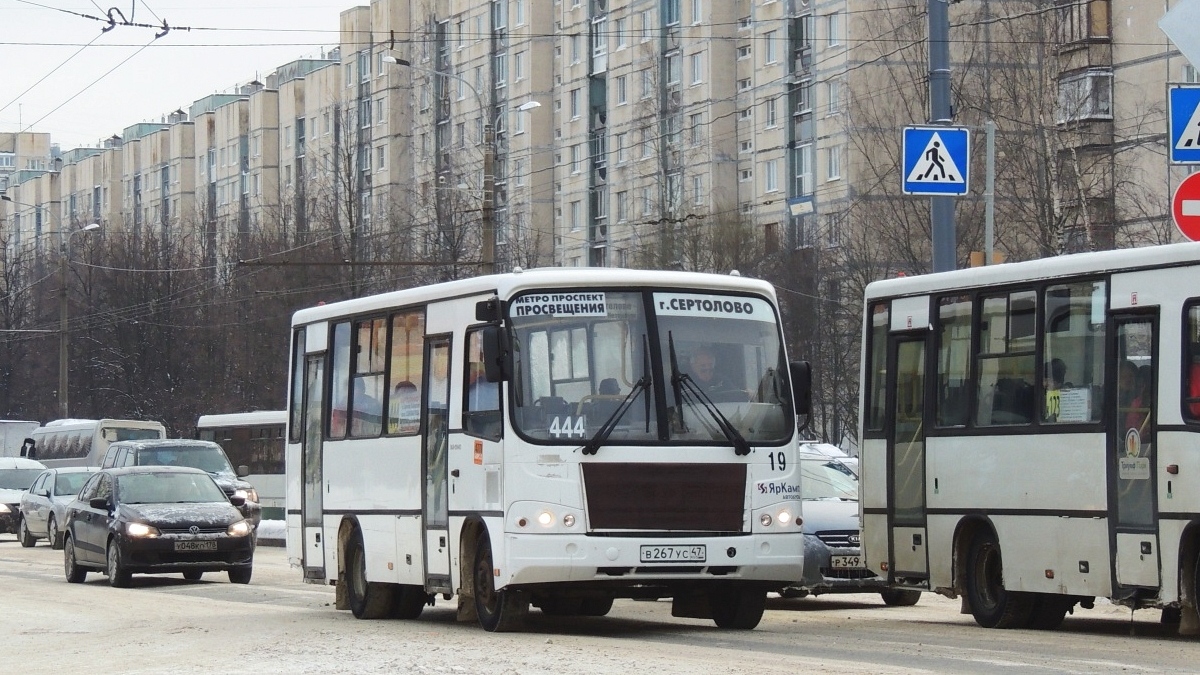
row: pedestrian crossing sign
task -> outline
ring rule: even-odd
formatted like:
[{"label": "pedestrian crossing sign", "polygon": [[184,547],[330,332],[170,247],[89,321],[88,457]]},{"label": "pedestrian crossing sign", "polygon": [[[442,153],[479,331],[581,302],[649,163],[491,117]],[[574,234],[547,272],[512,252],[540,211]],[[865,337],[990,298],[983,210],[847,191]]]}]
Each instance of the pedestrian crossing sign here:
[{"label": "pedestrian crossing sign", "polygon": [[903,163],[902,190],[904,194],[954,196],[967,194],[969,186],[969,130],[961,127],[926,126],[922,127],[905,127],[903,131]]},{"label": "pedestrian crossing sign", "polygon": [[1170,152],[1170,162],[1178,164],[1200,164],[1200,85],[1171,85],[1168,91]]}]

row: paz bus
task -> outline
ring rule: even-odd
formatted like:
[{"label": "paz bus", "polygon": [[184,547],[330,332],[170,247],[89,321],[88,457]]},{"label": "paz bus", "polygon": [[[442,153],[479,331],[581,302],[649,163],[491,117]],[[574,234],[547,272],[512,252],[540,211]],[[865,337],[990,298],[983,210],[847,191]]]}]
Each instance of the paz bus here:
[{"label": "paz bus", "polygon": [[153,421],[110,419],[62,419],[48,422],[32,432],[33,447],[26,456],[41,462],[50,468],[77,466],[100,466],[110,444],[115,441],[161,439],[166,437],[166,429],[162,423]]},{"label": "paz bus", "polygon": [[1181,615],[1185,626],[1195,628],[1200,550],[1200,283],[1200,242],[1073,255],[875,282],[866,288],[861,406],[861,510],[866,563],[896,586],[960,596],[981,627],[1055,629],[1075,606],[1090,607],[1097,596],[1132,608],[1162,607],[1166,621]]},{"label": "paz bus", "polygon": [[262,507],[262,519],[284,520],[285,479],[284,474],[284,436],[287,411],[255,411],[255,412],[201,415],[197,421],[196,435],[197,439],[215,442],[222,446],[233,467],[245,466],[248,470],[245,480],[255,485],[257,501]]},{"label": "paz bus", "polygon": [[[532,605],[551,615],[605,615],[616,598],[672,598],[674,615],[711,619],[721,628],[752,629],[762,617],[766,594],[801,578],[803,544],[796,414],[808,414],[808,364],[787,362],[774,289],[766,282],[729,275],[601,269],[521,271],[444,283],[303,309],[293,316],[286,461],[288,555],[307,581],[336,585],[336,606],[362,618],[415,618],[439,596],[456,597],[458,616],[492,631],[517,629]],[[703,376],[690,364],[706,360]]]}]

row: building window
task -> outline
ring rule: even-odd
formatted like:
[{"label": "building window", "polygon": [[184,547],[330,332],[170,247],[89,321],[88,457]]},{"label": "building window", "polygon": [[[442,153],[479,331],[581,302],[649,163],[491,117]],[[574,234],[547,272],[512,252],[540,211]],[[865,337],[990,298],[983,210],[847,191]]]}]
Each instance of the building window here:
[{"label": "building window", "polygon": [[624,18],[619,18],[614,20],[613,25],[613,32],[616,44],[616,49],[619,50],[627,47],[627,40],[626,36],[627,28],[627,20]]},{"label": "building window", "polygon": [[668,84],[678,84],[681,79],[681,54],[677,51],[667,53],[664,57],[664,63],[666,70],[666,80]]},{"label": "building window", "polygon": [[581,37],[577,34],[570,35],[570,55],[572,64],[579,64],[581,57]]},{"label": "building window", "polygon": [[739,144],[739,153],[749,153],[753,151],[753,140],[742,140]]},{"label": "building window", "polygon": [[664,25],[671,26],[676,25],[680,23],[680,5],[679,0],[662,0],[662,4],[664,20]]},{"label": "building window", "polygon": [[750,90],[752,87],[752,80],[749,78],[738,79],[737,86],[739,92],[744,92]]},{"label": "building window", "polygon": [[839,12],[834,12],[826,15],[827,43],[827,47],[835,47],[841,45],[842,41],[841,34],[841,17]]},{"label": "building window", "polygon": [[750,106],[739,111],[738,119],[744,121],[748,121],[753,119],[753,110]]},{"label": "building window", "polygon": [[582,224],[582,206],[580,201],[572,201],[570,204],[570,225],[571,231],[580,231]]},{"label": "building window", "polygon": [[771,98],[764,101],[765,115],[765,124],[768,128],[777,126],[778,122],[777,109],[777,99]]},{"label": "building window", "polygon": [[749,45],[738,46],[736,51],[737,59],[740,60],[746,59],[750,57],[752,52]]},{"label": "building window", "polygon": [[753,178],[753,170],[749,168],[744,168],[739,171],[739,182],[750,182]]},{"label": "building window", "polygon": [[1091,119],[1112,119],[1112,70],[1103,68],[1095,68],[1079,73],[1062,77],[1059,82],[1058,123],[1063,123]]},{"label": "building window", "polygon": [[655,87],[653,75],[650,69],[641,70],[641,99],[649,99],[654,92]]},{"label": "building window", "polygon": [[497,88],[505,86],[507,79],[507,54],[502,52],[496,54],[494,60],[495,76]]},{"label": "building window", "polygon": [[581,147],[578,143],[570,147],[570,172],[573,174],[577,174],[581,172],[581,167],[582,163],[581,156]]},{"label": "building window", "polygon": [[738,19],[737,25],[738,31],[745,30],[749,30],[752,24],[752,20],[750,16],[745,16]]},{"label": "building window", "polygon": [[627,139],[627,133],[623,132],[614,134],[614,143],[616,154],[616,163],[619,164],[626,162],[628,158],[626,145]]},{"label": "building window", "polygon": [[625,222],[628,217],[628,191],[620,191],[615,194],[616,200],[616,214],[618,222]]},{"label": "building window", "polygon": [[701,23],[704,17],[703,6],[703,0],[692,0],[691,4],[692,24],[697,25]]},{"label": "building window", "polygon": [[641,131],[641,141],[640,145],[641,149],[641,159],[646,159],[652,156],[653,142],[652,132],[647,128],[643,128]]},{"label": "building window", "polygon": [[703,176],[696,175],[692,177],[692,191],[693,195],[692,202],[696,205],[701,205],[703,202]]},{"label": "building window", "polygon": [[691,75],[691,84],[694,85],[699,84],[703,82],[704,69],[703,62],[703,52],[690,55]]},{"label": "building window", "polygon": [[569,93],[569,110],[571,119],[578,119],[581,115],[581,90],[577,88],[571,90]]},{"label": "building window", "polygon": [[826,84],[827,91],[828,111],[830,115],[840,113],[841,105],[841,83],[837,81],[831,81]]},{"label": "building window", "polygon": [[653,23],[652,10],[645,10],[641,12],[641,37],[640,41],[643,43],[648,42],[651,38],[653,34]]},{"label": "building window", "polygon": [[653,204],[651,188],[647,187],[643,187],[641,190],[642,212],[643,215],[651,215],[653,208]]},{"label": "building window", "polygon": [[1112,10],[1108,2],[1096,2],[1085,0],[1055,0],[1058,17],[1058,38],[1061,45],[1068,45],[1095,39],[1106,39],[1110,37],[1111,28],[1108,16]]},{"label": "building window", "polygon": [[627,81],[628,79],[626,75],[621,75],[616,77],[616,88],[617,104],[622,105],[627,104],[628,100],[627,93]]},{"label": "building window", "polygon": [[832,181],[841,178],[842,171],[841,162],[842,158],[841,147],[837,145],[827,148],[827,179]]},{"label": "building window", "polygon": [[777,38],[777,31],[768,31],[763,35],[764,45],[764,62],[767,64],[773,64],[778,61]]},{"label": "building window", "polygon": [[523,80],[525,76],[524,69],[525,52],[518,52],[514,54],[513,61],[513,73],[514,81],[519,81]]},{"label": "building window", "polygon": [[376,100],[375,104],[376,124],[383,124],[386,116],[385,109],[385,105],[386,97],[381,97]]},{"label": "building window", "polygon": [[764,192],[776,192],[779,190],[778,175],[778,160],[769,160],[763,164],[764,174]]},{"label": "building window", "polygon": [[699,146],[703,141],[704,117],[703,113],[695,113],[689,116],[690,141],[693,146]]},{"label": "building window", "polygon": [[810,143],[802,145],[795,150],[795,195],[807,195],[813,193],[813,147]]}]

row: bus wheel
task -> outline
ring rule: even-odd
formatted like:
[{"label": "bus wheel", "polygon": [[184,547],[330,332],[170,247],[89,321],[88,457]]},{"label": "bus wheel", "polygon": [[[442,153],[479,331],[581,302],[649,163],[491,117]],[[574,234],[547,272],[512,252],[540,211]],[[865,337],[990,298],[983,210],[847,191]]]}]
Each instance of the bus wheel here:
[{"label": "bus wheel", "polygon": [[391,618],[410,620],[419,618],[429,601],[429,594],[425,592],[424,587],[413,585],[400,585],[394,594],[394,603],[391,609]]},{"label": "bus wheel", "polygon": [[365,549],[363,543],[361,530],[356,527],[352,533],[345,552],[345,579],[350,607],[354,616],[359,619],[378,619],[387,617],[392,604],[394,592],[394,586],[390,584],[367,582],[365,570]]},{"label": "bus wheel", "polygon": [[973,616],[979,625],[986,628],[1008,628],[1023,627],[1028,623],[1032,607],[1031,599],[1027,594],[1007,591],[1004,587],[1001,551],[995,534],[990,530],[984,530],[975,535],[968,554],[966,574],[966,587]]},{"label": "bus wheel", "polygon": [[713,592],[710,596],[713,621],[718,627],[724,629],[750,630],[756,627],[760,621],[765,610],[766,598],[766,591],[750,589],[729,588]]},{"label": "bus wheel", "polygon": [[475,605],[480,624],[487,632],[508,632],[521,628],[528,613],[529,603],[528,597],[522,592],[509,589],[496,590],[493,571],[494,567],[490,540],[484,531],[476,548],[473,573],[473,586]]},{"label": "bus wheel", "polygon": [[1055,594],[1036,594],[1032,604],[1031,614],[1028,627],[1039,630],[1054,630],[1060,627],[1067,613],[1073,608],[1075,601],[1073,597]]}]

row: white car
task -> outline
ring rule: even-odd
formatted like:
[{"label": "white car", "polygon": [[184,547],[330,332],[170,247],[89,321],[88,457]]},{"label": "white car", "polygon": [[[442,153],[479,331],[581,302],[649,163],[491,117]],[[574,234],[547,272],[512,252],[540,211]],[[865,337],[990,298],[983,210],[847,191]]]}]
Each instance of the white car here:
[{"label": "white car", "polygon": [[19,457],[0,457],[0,532],[14,534],[18,532],[19,506],[23,494],[46,467],[37,461]]},{"label": "white car", "polygon": [[20,500],[20,521],[18,525],[18,539],[23,547],[33,547],[38,539],[47,539],[53,549],[62,549],[62,525],[65,521],[66,507],[77,494],[90,475],[99,469],[95,467],[66,467],[43,470]]}]

